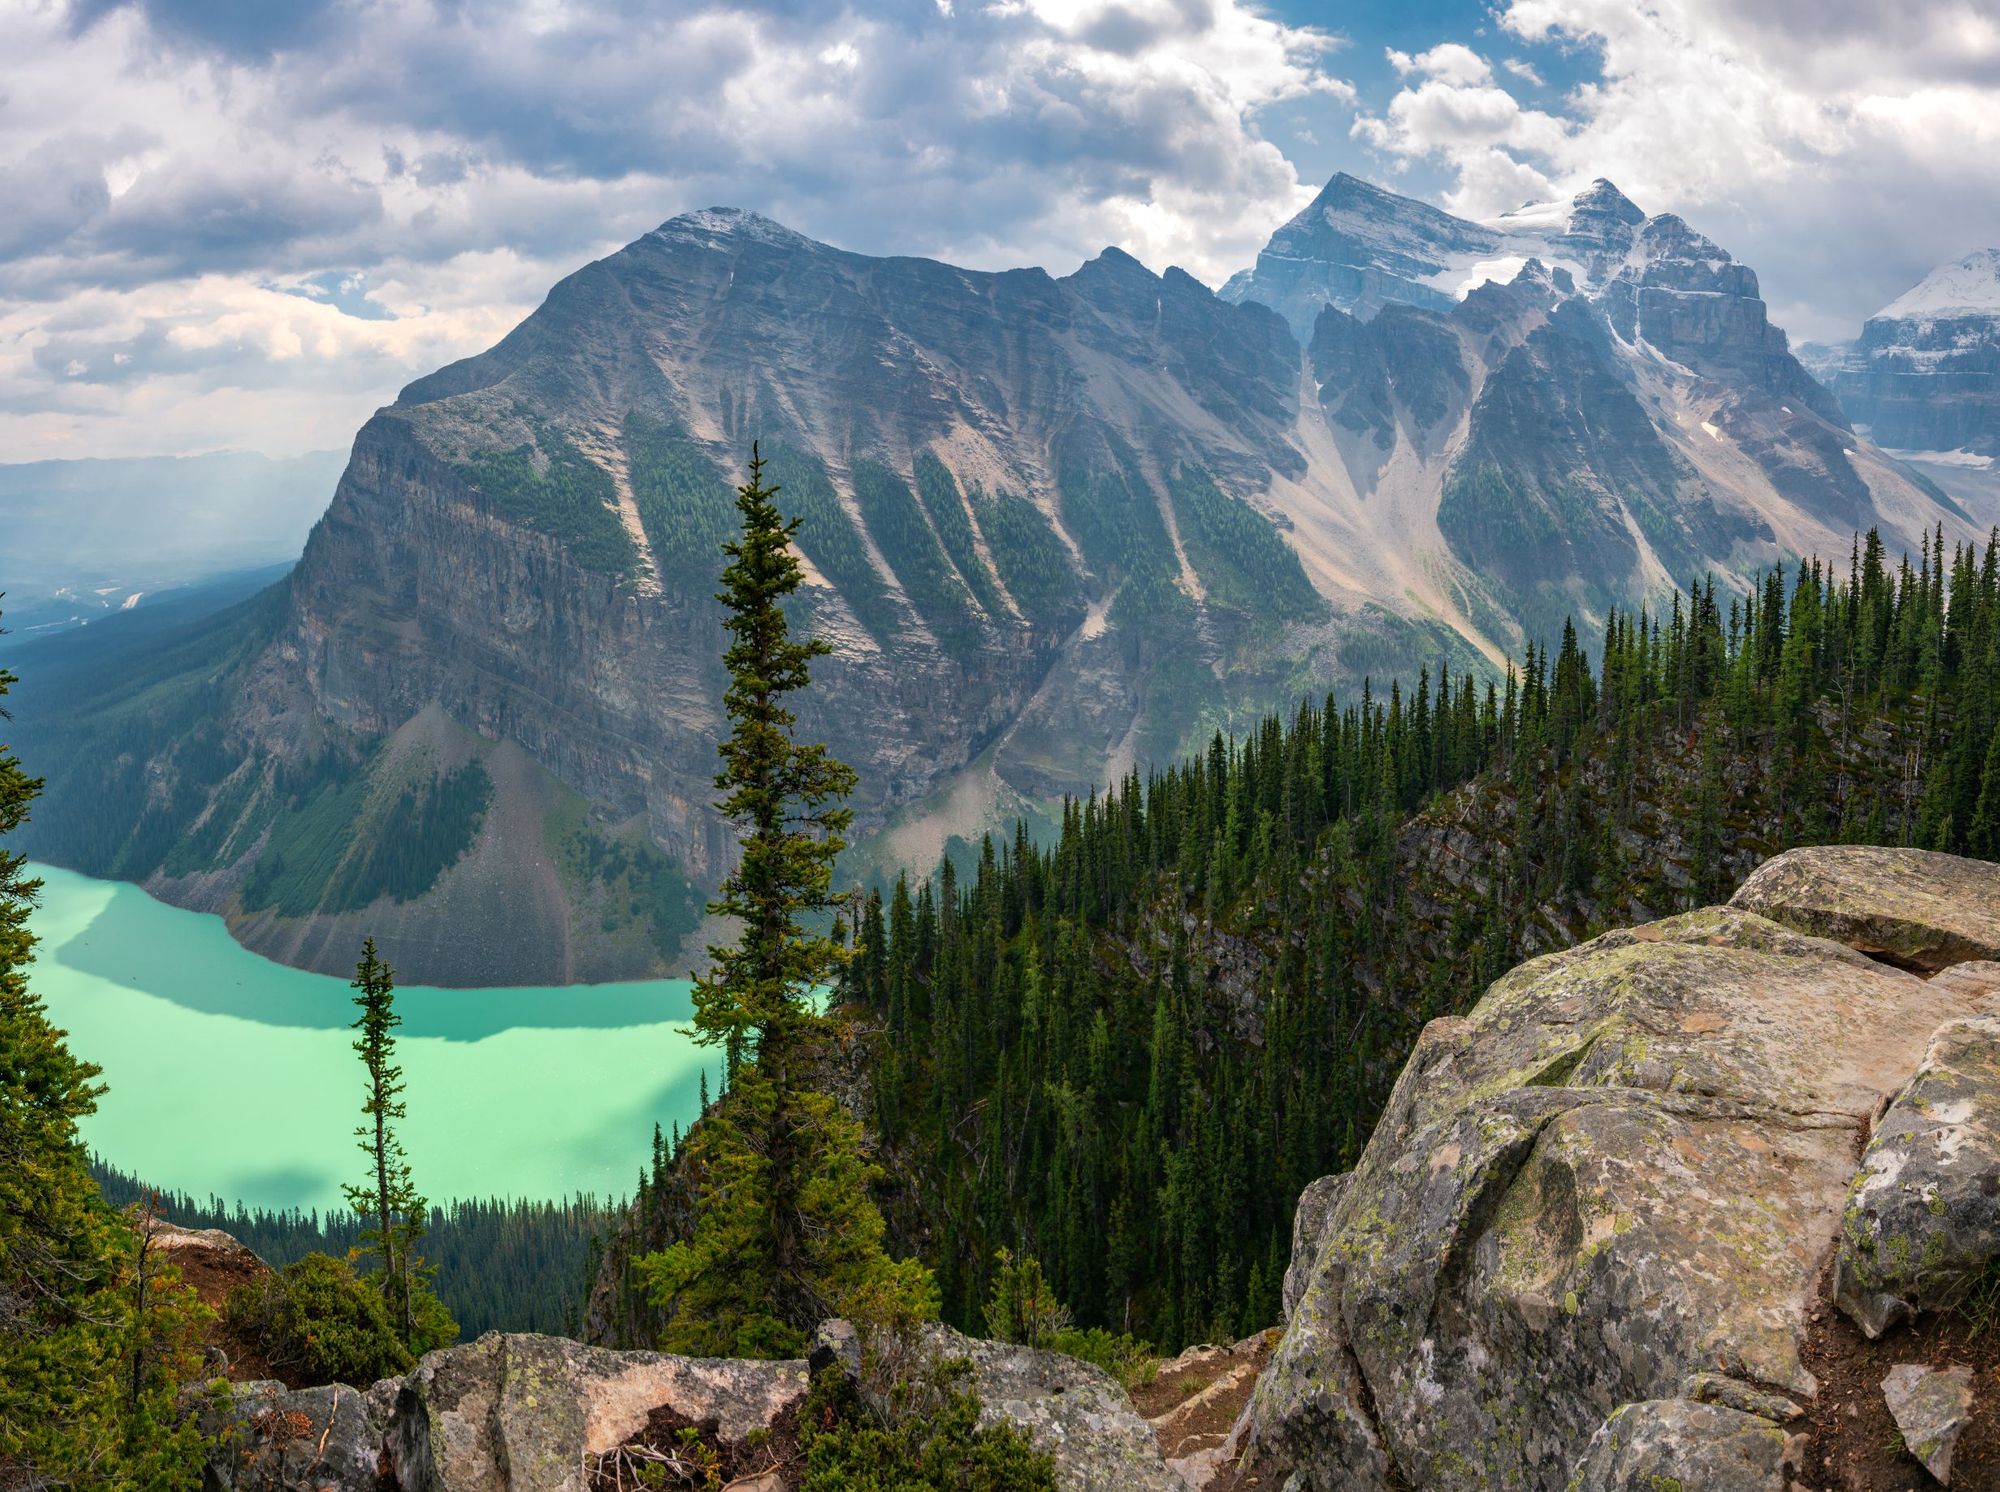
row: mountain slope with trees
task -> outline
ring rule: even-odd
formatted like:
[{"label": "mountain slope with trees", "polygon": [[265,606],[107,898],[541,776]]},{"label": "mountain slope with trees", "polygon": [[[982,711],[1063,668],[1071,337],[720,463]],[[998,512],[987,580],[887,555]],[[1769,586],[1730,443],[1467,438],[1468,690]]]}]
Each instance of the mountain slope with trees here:
[{"label": "mountain slope with trees", "polygon": [[[1872,532],[1846,565],[1774,570],[1739,595],[1705,581],[1664,612],[1613,616],[1594,667],[1571,630],[1553,650],[1530,649],[1503,688],[1453,676],[1311,704],[1177,766],[1066,807],[1054,843],[987,841],[973,869],[869,899],[844,992],[871,1034],[843,1066],[847,1094],[869,1117],[898,1186],[885,1200],[897,1241],[936,1269],[947,1319],[976,1323],[1001,1249],[1036,1258],[1080,1325],[1134,1331],[1163,1347],[1244,1334],[1276,1320],[1295,1199],[1309,1181],[1351,1165],[1422,1021],[1463,1010],[1489,981],[1525,957],[1718,898],[1764,856],[1806,842],[1902,843],[2000,857],[2000,536],[1891,563]],[[682,1227],[684,1192],[669,1143],[600,1279],[597,1331],[644,1337],[646,1314],[616,1308],[634,1240]]]}]

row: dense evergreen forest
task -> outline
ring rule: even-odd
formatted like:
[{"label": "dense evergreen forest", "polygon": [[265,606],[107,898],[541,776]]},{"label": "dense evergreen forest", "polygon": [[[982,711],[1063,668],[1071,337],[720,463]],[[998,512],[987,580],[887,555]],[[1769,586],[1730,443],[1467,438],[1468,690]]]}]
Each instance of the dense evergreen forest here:
[{"label": "dense evergreen forest", "polygon": [[1612,615],[1595,669],[1568,628],[1555,649],[1531,648],[1502,685],[1446,676],[1311,704],[1182,764],[1065,808],[1054,844],[986,842],[973,871],[868,899],[845,995],[867,1011],[869,1118],[906,1192],[891,1204],[897,1231],[936,1268],[948,1318],[974,1324],[1000,1247],[1039,1257],[1080,1324],[1134,1330],[1164,1348],[1252,1331],[1276,1320],[1294,1199],[1309,1180],[1351,1166],[1421,1021],[1467,1007],[1490,980],[1521,959],[1613,926],[1722,898],[1759,858],[1793,844],[1864,840],[2000,856],[2000,540],[1891,564],[1872,533],[1841,570],[1816,562],[1767,574],[1741,595],[1704,581],[1658,614]]},{"label": "dense evergreen forest", "polygon": [[[594,1249],[615,1213],[596,1199],[581,1196],[561,1201],[464,1200],[431,1208],[423,1246],[426,1263],[436,1266],[435,1289],[460,1325],[463,1340],[490,1329],[572,1334],[578,1329],[585,1286],[595,1259]],[[159,1193],[159,1212],[177,1225],[193,1229],[219,1228],[235,1237],[277,1269],[316,1251],[342,1258],[361,1244],[362,1222],[349,1211],[252,1210],[211,1197],[204,1203],[184,1193]],[[106,1201],[118,1209],[143,1200],[153,1189],[96,1157],[89,1167]]]}]

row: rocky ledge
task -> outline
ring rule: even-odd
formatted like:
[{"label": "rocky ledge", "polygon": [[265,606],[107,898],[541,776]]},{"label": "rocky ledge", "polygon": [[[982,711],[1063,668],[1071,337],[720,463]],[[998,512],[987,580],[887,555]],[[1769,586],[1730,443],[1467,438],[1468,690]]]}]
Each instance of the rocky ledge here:
[{"label": "rocky ledge", "polygon": [[1903,1324],[1957,1306],[1994,1273],[2000,1245],[2000,866],[1918,851],[1833,848],[1794,851],[1765,864],[1729,903],[1619,932],[1521,966],[1495,983],[1468,1015],[1427,1026],[1355,1171],[1317,1183],[1301,1198],[1283,1336],[1236,1433],[1240,1475],[1291,1492],[1384,1488],[1704,1488],[1714,1492],[1862,1485],[1834,1451],[1844,1423],[1881,1423],[1900,1487],[1950,1475],[1957,1429],[2000,1416],[2000,1374],[1937,1363],[1862,1375],[1876,1335],[1884,1352],[1944,1351]]},{"label": "rocky ledge", "polygon": [[[205,1484],[214,1492],[573,1492],[629,1484],[619,1473],[643,1466],[648,1447],[672,1446],[677,1431],[692,1425],[720,1458],[720,1472],[737,1492],[778,1492],[798,1485],[795,1421],[814,1371],[853,1372],[859,1360],[851,1329],[829,1322],[811,1362],[701,1359],[593,1348],[564,1338],[490,1333],[472,1343],[429,1353],[409,1375],[360,1390],[340,1384],[292,1391],[271,1381],[218,1385],[201,1403],[202,1424],[213,1445]],[[1062,1492],[1188,1492],[1120,1385],[1100,1370],[1060,1354],[975,1340],[932,1326],[925,1345],[938,1358],[966,1358],[985,1421],[1010,1420],[1052,1459]]]}]

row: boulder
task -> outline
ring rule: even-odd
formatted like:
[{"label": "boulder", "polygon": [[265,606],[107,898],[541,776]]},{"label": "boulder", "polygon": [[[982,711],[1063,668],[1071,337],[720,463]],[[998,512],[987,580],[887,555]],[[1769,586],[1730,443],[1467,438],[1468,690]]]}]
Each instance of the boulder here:
[{"label": "boulder", "polygon": [[[1299,1489],[1435,1488],[1621,1486],[1713,1441],[1715,1486],[1778,1486],[1782,1429],[1819,1390],[1803,1352],[1863,1141],[1883,1103],[1911,1080],[1942,1026],[1984,1013],[1997,991],[1972,968],[1925,980],[1911,969],[1978,955],[2000,905],[1985,889],[2000,869],[1918,852],[1797,851],[1759,872],[1736,902],[1621,931],[1523,965],[1496,982],[1466,1017],[1434,1021],[1424,1029],[1358,1165],[1344,1182],[1321,1185],[1296,1222],[1289,1322],[1247,1414],[1245,1472]],[[1869,906],[1842,920],[1809,911]],[[1863,949],[1818,934],[1851,934]]]},{"label": "boulder", "polygon": [[685,1358],[645,1352],[614,1352],[548,1336],[488,1333],[475,1343],[429,1353],[399,1386],[386,1455],[399,1487],[416,1492],[586,1492],[593,1463],[639,1436],[662,1410],[684,1423],[700,1425],[724,1450],[741,1446],[755,1432],[769,1430],[795,1410],[807,1391],[806,1363]]},{"label": "boulder", "polygon": [[1966,961],[2000,959],[2000,864],[1917,850],[1860,846],[1796,849],[1767,862],[1744,883],[1730,904],[1805,932],[1836,940],[1900,966],[1931,973]]},{"label": "boulder", "polygon": [[[924,1349],[936,1360],[964,1359],[972,1368],[969,1388],[981,1402],[980,1423],[1010,1422],[1024,1430],[1035,1447],[1053,1458],[1056,1486],[1064,1492],[1189,1492],[1186,1485],[1164,1460],[1150,1424],[1140,1416],[1120,1383],[1101,1369],[1063,1354],[1018,1345],[973,1339],[940,1324],[925,1328]],[[853,1371],[859,1355],[850,1326],[837,1321],[821,1328],[813,1359],[817,1371],[837,1362],[843,1371]]]},{"label": "boulder", "polygon": [[1621,1405],[1591,1439],[1567,1492],[1693,1492],[1785,1492],[1787,1481],[1784,1469],[1785,1434],[1765,1418],[1726,1407],[1679,1398]]},{"label": "boulder", "polygon": [[210,1446],[205,1485],[212,1492],[360,1492],[377,1488],[384,1461],[384,1440],[398,1384],[390,1379],[364,1391],[340,1384],[291,1391],[278,1381],[216,1385],[198,1405],[198,1423]]},{"label": "boulder", "polygon": [[2000,1254],[2000,1016],[1974,1016],[1945,1023],[1935,1034],[1914,1077],[1889,1106],[1867,1146],[1846,1207],[1836,1266],[1835,1299],[1871,1338],[1921,1311],[1956,1304]]},{"label": "boulder", "polygon": [[1893,1368],[1882,1382],[1883,1397],[1907,1449],[1943,1485],[1950,1485],[1952,1454],[1973,1406],[1973,1369],[1961,1366],[1940,1370],[1920,1364],[1900,1364]]}]

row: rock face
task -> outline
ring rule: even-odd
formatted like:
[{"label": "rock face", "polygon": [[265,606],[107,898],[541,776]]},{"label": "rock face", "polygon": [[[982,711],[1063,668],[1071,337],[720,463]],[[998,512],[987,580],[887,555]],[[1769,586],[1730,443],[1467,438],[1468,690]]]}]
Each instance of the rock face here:
[{"label": "rock face", "polygon": [[[2000,1011],[2000,989],[1970,963],[1930,979],[1817,933],[1850,930],[1875,952],[1934,968],[1977,946],[1977,929],[1994,913],[1993,866],[1922,851],[1794,851],[1754,875],[1737,902],[1612,934],[1524,965],[1497,981],[1467,1016],[1427,1026],[1356,1169],[1338,1190],[1316,1188],[1312,1209],[1335,1200],[1322,1224],[1301,1217],[1297,1305],[1247,1416],[1247,1469],[1297,1488],[1643,1487],[1670,1473],[1702,1487],[1783,1488],[1784,1427],[1818,1391],[1801,1353],[1857,1179],[1854,1157],[1884,1102],[1965,1063],[1965,1029]],[[1977,1227],[2000,1218],[2000,1195],[1989,1195],[1951,1225],[1959,1271],[1978,1260]]]},{"label": "rock face", "polygon": [[159,661],[142,719],[108,680],[23,725],[22,748],[51,779],[29,851],[225,915],[238,939],[282,961],[343,973],[364,930],[412,982],[512,985],[629,978],[676,969],[734,842],[710,806],[721,691],[714,575],[745,459],[760,442],[809,571],[797,616],[830,642],[803,724],[858,769],[855,870],[934,861],[946,839],[1182,752],[1214,729],[1318,688],[1448,660],[1455,670],[1655,595],[1659,575],[1746,570],[1798,552],[1846,553],[1854,528],[1882,523],[1893,548],[1940,523],[1963,540],[1975,526],[1853,436],[1768,322],[1753,272],[1675,217],[1647,215],[1606,182],[1552,208],[1476,225],[1342,176],[1224,296],[1111,248],[1066,277],[850,254],[739,210],[690,212],[570,277],[495,348],[415,382],[362,428],[332,504],[287,583]]},{"label": "rock face", "polygon": [[[341,1385],[292,1391],[270,1381],[236,1385],[201,1402],[202,1427],[217,1438],[209,1466],[209,1485],[230,1492],[583,1492],[622,1448],[695,1426],[748,1487],[770,1492],[797,1485],[799,1468],[783,1459],[809,1386],[808,1363],[702,1359],[591,1348],[563,1338],[490,1333],[473,1343],[430,1353],[407,1375],[360,1391]],[[984,1422],[1011,1421],[1052,1458],[1061,1492],[1187,1492],[1120,1386],[1100,1370],[1059,1354],[973,1340],[937,1326],[926,1344],[941,1357],[968,1359]],[[852,1371],[858,1359],[851,1328],[837,1321],[824,1328],[813,1371]]]},{"label": "rock face", "polygon": [[1732,899],[1732,906],[1774,917],[1802,931],[1839,941],[1886,962],[1928,974],[1971,961],[2000,959],[2000,864],[1949,857],[1914,857],[1901,850],[1845,845],[1794,851],[1774,858],[1753,874]]},{"label": "rock face", "polygon": [[1816,367],[1853,419],[1885,447],[1948,456],[1989,469],[2000,454],[2000,249],[1983,249],[1940,267],[1865,323],[1858,342],[1822,351],[1815,359]]},{"label": "rock face", "polygon": [[[1948,1022],[1936,1032],[1915,1075],[1891,1103],[1867,1145],[1846,1210],[1836,1263],[1835,1298],[1871,1338],[1920,1312],[1959,1303],[2000,1251],[2000,1053],[2000,1017],[1978,1016]],[[2000,964],[1972,965],[1988,1002],[2000,1006]],[[1972,976],[1961,985],[1972,993]]]},{"label": "rock face", "polygon": [[384,1447],[397,1385],[388,1380],[364,1392],[341,1384],[290,1391],[281,1383],[266,1380],[234,1385],[209,1399],[199,1411],[200,1428],[212,1443],[205,1484],[213,1492],[322,1492],[377,1488],[386,1463]]}]

